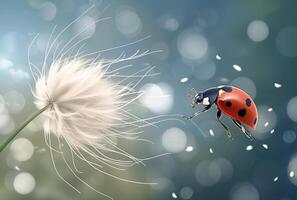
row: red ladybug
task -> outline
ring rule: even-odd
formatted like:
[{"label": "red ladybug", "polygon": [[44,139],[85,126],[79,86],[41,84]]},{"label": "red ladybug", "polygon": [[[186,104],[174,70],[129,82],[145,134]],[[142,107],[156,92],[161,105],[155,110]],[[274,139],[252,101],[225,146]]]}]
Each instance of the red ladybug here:
[{"label": "red ladybug", "polygon": [[238,88],[231,86],[226,86],[222,86],[211,88],[197,94],[195,96],[192,102],[192,107],[196,107],[194,106],[201,103],[204,105],[204,109],[195,113],[191,116],[185,116],[185,118],[189,120],[198,115],[209,110],[213,104],[216,104],[218,110],[217,115],[217,119],[227,132],[229,138],[233,138],[232,137],[231,133],[228,128],[220,119],[222,112],[231,118],[238,128],[242,130],[249,139],[253,139],[251,134],[241,125],[244,124],[250,127],[255,130],[258,118],[258,114],[256,106],[254,102],[250,96],[245,92]]}]

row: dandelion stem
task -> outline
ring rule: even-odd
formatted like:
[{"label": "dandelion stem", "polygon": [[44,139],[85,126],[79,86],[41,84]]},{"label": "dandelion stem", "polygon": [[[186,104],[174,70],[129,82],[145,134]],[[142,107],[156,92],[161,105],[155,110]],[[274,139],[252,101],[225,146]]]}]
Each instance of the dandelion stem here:
[{"label": "dandelion stem", "polygon": [[48,104],[48,105],[34,113],[29,117],[9,136],[5,142],[0,145],[0,152],[2,152],[6,147],[20,132],[32,121],[43,112],[52,104]]}]

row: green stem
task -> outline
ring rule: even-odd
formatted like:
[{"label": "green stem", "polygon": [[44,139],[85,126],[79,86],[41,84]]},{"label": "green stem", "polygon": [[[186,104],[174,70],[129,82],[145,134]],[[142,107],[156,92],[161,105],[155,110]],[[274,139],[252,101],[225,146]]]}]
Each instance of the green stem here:
[{"label": "green stem", "polygon": [[21,126],[16,129],[9,137],[5,142],[0,145],[0,152],[2,152],[6,147],[18,134],[19,133],[32,121],[43,112],[52,104],[49,104],[46,106],[40,110],[39,110],[33,114],[22,123]]}]

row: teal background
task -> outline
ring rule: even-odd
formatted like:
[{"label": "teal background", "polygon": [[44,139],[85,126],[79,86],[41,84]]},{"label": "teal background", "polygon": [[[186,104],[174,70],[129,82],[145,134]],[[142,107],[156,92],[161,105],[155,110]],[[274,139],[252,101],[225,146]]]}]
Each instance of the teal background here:
[{"label": "teal background", "polygon": [[[296,151],[296,143],[297,101],[293,99],[297,94],[296,68],[297,46],[296,2],[292,0],[226,0],[173,0],[153,1],[147,0],[133,1],[125,0],[121,1],[37,0],[1,0],[0,8],[0,141],[4,140],[10,131],[36,110],[30,90],[30,85],[34,84],[30,74],[27,61],[28,47],[36,34],[40,32],[40,37],[32,47],[31,55],[34,62],[39,66],[43,59],[44,47],[54,26],[60,31],[91,5],[96,5],[87,15],[92,18],[111,17],[109,21],[97,23],[85,47],[86,52],[90,52],[129,43],[150,36],[150,38],[132,45],[101,54],[103,58],[116,58],[124,50],[130,55],[139,49],[146,50],[163,50],[163,52],[146,56],[133,62],[139,71],[145,62],[158,67],[153,70],[161,75],[146,78],[139,87],[152,83],[164,89],[165,99],[151,101],[157,107],[157,111],[146,108],[134,111],[140,116],[146,117],[164,114],[189,114],[193,112],[188,95],[192,87],[198,90],[229,83],[243,89],[253,96],[259,110],[260,118],[257,131],[253,133],[256,140],[251,143],[225,116],[224,120],[234,135],[234,141],[228,140],[224,131],[216,121],[215,109],[189,122],[168,121],[159,124],[159,128],[146,128],[143,137],[153,141],[154,145],[124,141],[121,145],[138,157],[145,157],[167,152],[166,144],[174,148],[175,144],[183,149],[171,155],[147,161],[145,166],[138,166],[131,168],[126,172],[112,172],[120,176],[136,180],[160,182],[155,186],[145,186],[122,182],[103,175],[81,164],[84,172],[81,176],[99,190],[117,199],[131,200],[173,199],[172,192],[180,199],[192,199],[215,200],[219,199],[242,200],[297,200],[297,178],[289,175],[292,170],[297,174]],[[19,137],[26,137],[34,147],[33,156],[28,160],[22,162],[15,158],[9,146],[0,156],[0,198],[5,200],[24,199],[60,200],[81,199],[105,199],[73,177],[61,159],[56,160],[59,169],[64,176],[83,192],[79,195],[59,179],[54,170],[48,149],[44,142],[40,121],[36,120],[36,127],[25,129]],[[14,183],[16,175],[26,171],[34,177],[36,185],[31,193],[23,195],[15,191]],[[256,20],[261,20],[267,25],[269,32],[260,42],[255,42],[247,32],[250,23]],[[164,132],[173,127],[180,129],[186,138],[186,144],[181,144],[180,137],[165,138]],[[61,37],[61,41],[68,41],[82,25],[71,28]],[[257,26],[251,31],[257,36],[267,29]],[[194,150],[190,153],[183,150],[188,146],[193,146]],[[238,64],[243,71],[236,71],[232,66]],[[254,150],[246,151],[247,145],[252,145]],[[275,88],[274,83],[282,84],[280,88]],[[180,82],[185,76],[189,81]],[[120,15],[128,11],[131,15]],[[210,129],[214,132],[214,136],[210,136]],[[222,59],[215,59],[218,54]],[[268,149],[263,148],[263,144],[267,145]],[[273,112],[267,111],[271,107]],[[270,123],[265,127],[266,122]]]}]

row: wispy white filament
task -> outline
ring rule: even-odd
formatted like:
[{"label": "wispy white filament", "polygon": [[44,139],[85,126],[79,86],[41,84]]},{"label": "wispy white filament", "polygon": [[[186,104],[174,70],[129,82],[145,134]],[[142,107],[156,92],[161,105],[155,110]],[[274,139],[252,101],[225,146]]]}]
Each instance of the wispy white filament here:
[{"label": "wispy white filament", "polygon": [[[130,111],[131,105],[135,106],[142,93],[135,89],[144,77],[155,75],[152,73],[153,67],[148,66],[130,75],[126,75],[122,73],[125,69],[133,67],[133,65],[125,65],[117,68],[113,67],[115,64],[139,58],[146,55],[154,53],[149,51],[142,52],[138,51],[134,54],[127,57],[123,52],[118,58],[111,60],[99,59],[99,53],[127,46],[128,44],[87,54],[81,50],[84,46],[84,39],[77,41],[77,37],[87,29],[87,27],[82,27],[82,31],[67,42],[61,47],[58,41],[60,36],[75,22],[88,11],[88,10],[67,26],[53,39],[54,29],[46,48],[44,61],[41,70],[30,61],[30,57],[28,56],[30,68],[35,81],[35,89],[33,92],[35,99],[35,104],[40,110],[49,104],[51,106],[43,113],[44,123],[45,140],[50,149],[50,152],[54,167],[59,177],[72,188],[78,192],[80,191],[75,187],[60,174],[55,162],[55,154],[61,155],[67,167],[74,176],[83,183],[95,191],[107,197],[111,198],[95,189],[80,177],[81,172],[75,163],[78,161],[87,163],[90,167],[104,174],[123,181],[141,184],[153,184],[124,179],[111,174],[105,171],[104,167],[120,170],[124,170],[137,164],[145,164],[142,162],[155,157],[140,159],[133,156],[117,145],[117,140],[121,139],[147,141],[139,138],[139,134],[143,132],[142,127],[153,126],[162,121],[170,120],[170,118],[164,118],[164,116],[160,116],[143,119],[137,116]],[[71,158],[64,156],[66,150],[70,150]],[[91,59],[87,56],[98,54],[98,57]],[[53,135],[58,140],[53,141]],[[103,21],[105,18],[97,21]]]}]

